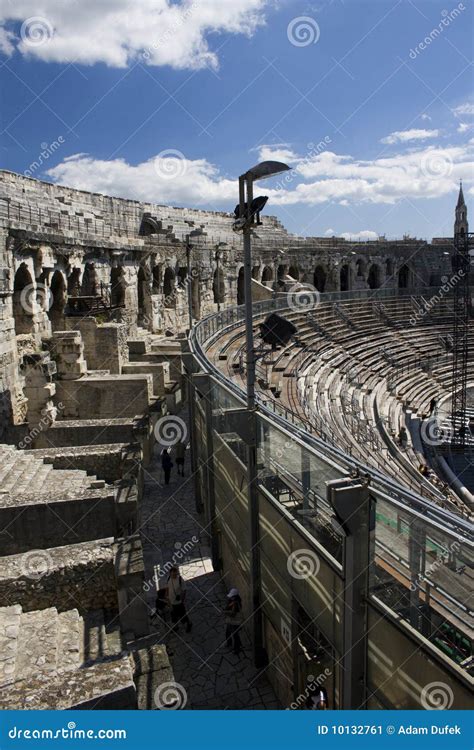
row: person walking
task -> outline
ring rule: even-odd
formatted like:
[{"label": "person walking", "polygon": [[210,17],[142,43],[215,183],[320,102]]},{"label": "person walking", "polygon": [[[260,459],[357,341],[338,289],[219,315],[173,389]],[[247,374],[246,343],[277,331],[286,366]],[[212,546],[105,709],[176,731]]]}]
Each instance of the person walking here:
[{"label": "person walking", "polygon": [[173,464],[169,453],[169,449],[165,448],[162,452],[161,457],[162,468],[164,473],[165,483],[167,486],[170,481],[171,471]]},{"label": "person walking", "polygon": [[186,632],[190,632],[192,628],[192,623],[187,614],[185,605],[186,591],[185,583],[181,576],[177,566],[172,566],[168,580],[168,600],[171,607],[171,612],[172,630],[176,631],[179,624],[182,623],[186,625]]},{"label": "person walking", "polygon": [[434,415],[437,409],[438,402],[436,397],[433,397],[430,402],[429,409],[429,415],[432,416]]},{"label": "person walking", "polygon": [[242,625],[242,601],[238,589],[232,588],[227,595],[227,604],[224,611],[226,627],[226,640],[227,646],[233,650],[234,654],[239,655],[242,650],[242,646],[239,632]]},{"label": "person walking", "polygon": [[175,455],[177,467],[177,471],[178,475],[184,476],[184,472],[185,454],[187,447],[185,441],[181,441],[176,444],[175,450]]}]

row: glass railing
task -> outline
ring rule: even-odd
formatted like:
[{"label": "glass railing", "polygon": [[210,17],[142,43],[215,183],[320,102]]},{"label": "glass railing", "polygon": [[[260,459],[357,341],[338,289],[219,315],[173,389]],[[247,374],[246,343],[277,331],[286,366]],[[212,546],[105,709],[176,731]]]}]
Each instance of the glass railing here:
[{"label": "glass railing", "polygon": [[[474,555],[473,529],[469,521],[437,506],[381,473],[348,455],[329,440],[323,440],[312,424],[271,399],[259,396],[257,404],[257,464],[259,485],[320,545],[330,562],[340,566],[342,559],[342,542],[332,522],[333,512],[326,495],[326,482],[356,473],[369,475],[375,522],[374,566],[371,578],[370,593],[426,637],[455,662],[462,665],[468,657],[469,633],[474,624],[472,562]],[[200,322],[191,333],[190,346],[202,369],[212,376],[215,386],[212,390],[213,408],[225,417],[226,410],[245,406],[245,393],[236,381],[226,377],[206,356],[206,349],[215,338],[229,333],[244,322],[244,308],[238,307],[225,310]],[[285,309],[288,297],[283,296],[253,305],[255,319],[271,311]],[[228,434],[225,438],[233,452],[245,463],[245,446],[236,435]],[[219,433],[226,433],[225,422],[219,424]]]}]

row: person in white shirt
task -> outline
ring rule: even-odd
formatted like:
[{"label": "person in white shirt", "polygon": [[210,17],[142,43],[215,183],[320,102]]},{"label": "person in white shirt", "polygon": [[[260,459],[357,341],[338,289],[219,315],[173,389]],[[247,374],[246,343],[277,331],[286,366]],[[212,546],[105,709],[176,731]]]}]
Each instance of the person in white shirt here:
[{"label": "person in white shirt", "polygon": [[168,582],[168,599],[171,609],[172,630],[176,630],[180,622],[186,626],[186,632],[191,632],[192,624],[187,614],[185,605],[186,591],[185,583],[180,574],[178,566],[173,566],[170,571]]}]

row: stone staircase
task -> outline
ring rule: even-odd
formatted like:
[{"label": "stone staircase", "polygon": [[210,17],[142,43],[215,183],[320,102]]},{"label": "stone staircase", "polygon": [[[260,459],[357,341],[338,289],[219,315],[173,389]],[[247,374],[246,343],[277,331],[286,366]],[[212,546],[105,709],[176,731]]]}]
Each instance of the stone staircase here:
[{"label": "stone staircase", "polygon": [[[24,613],[20,604],[0,608],[0,708],[13,708],[10,699],[12,694],[20,696],[23,692],[31,696],[31,682],[35,682],[43,689],[45,682],[67,680],[71,676],[67,673],[86,670],[98,664],[110,664],[111,678],[115,661],[123,659],[118,618],[108,623],[103,610],[95,610],[82,615],[75,609],[59,613],[55,607]],[[52,704],[48,708],[57,708]]]},{"label": "stone staircase", "polygon": [[73,469],[69,470],[54,470],[51,464],[45,463],[31,452],[17,449],[10,445],[1,444],[0,449],[0,499],[2,492],[14,496],[34,494],[38,497],[43,494],[52,495],[63,492],[67,489],[68,494],[90,488],[97,480],[96,476],[88,475],[85,471]]}]

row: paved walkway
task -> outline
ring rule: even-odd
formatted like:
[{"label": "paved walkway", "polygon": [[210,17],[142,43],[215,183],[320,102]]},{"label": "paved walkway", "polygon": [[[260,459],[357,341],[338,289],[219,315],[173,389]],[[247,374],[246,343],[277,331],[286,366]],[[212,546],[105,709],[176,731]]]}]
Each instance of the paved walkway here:
[{"label": "paved walkway", "polygon": [[[242,638],[244,652],[238,657],[227,649],[224,638],[225,626],[222,611],[226,603],[226,594],[233,583],[219,572],[213,572],[208,537],[202,526],[203,518],[195,512],[194,485],[190,472],[190,458],[187,450],[184,479],[178,475],[174,466],[169,486],[164,486],[159,455],[159,446],[155,446],[155,459],[145,471],[145,483],[140,525],[147,580],[152,581],[157,578],[160,567],[170,563],[179,562],[181,575],[186,582],[187,591],[186,606],[194,627],[188,635],[182,626],[176,634],[171,632],[169,614],[165,624],[157,620],[153,627],[167,647],[176,682],[186,690],[186,709],[273,709],[281,707],[265,677],[257,677],[257,670],[252,666],[249,634],[244,632]],[[154,582],[147,595],[150,607],[154,606],[156,594]]]}]

